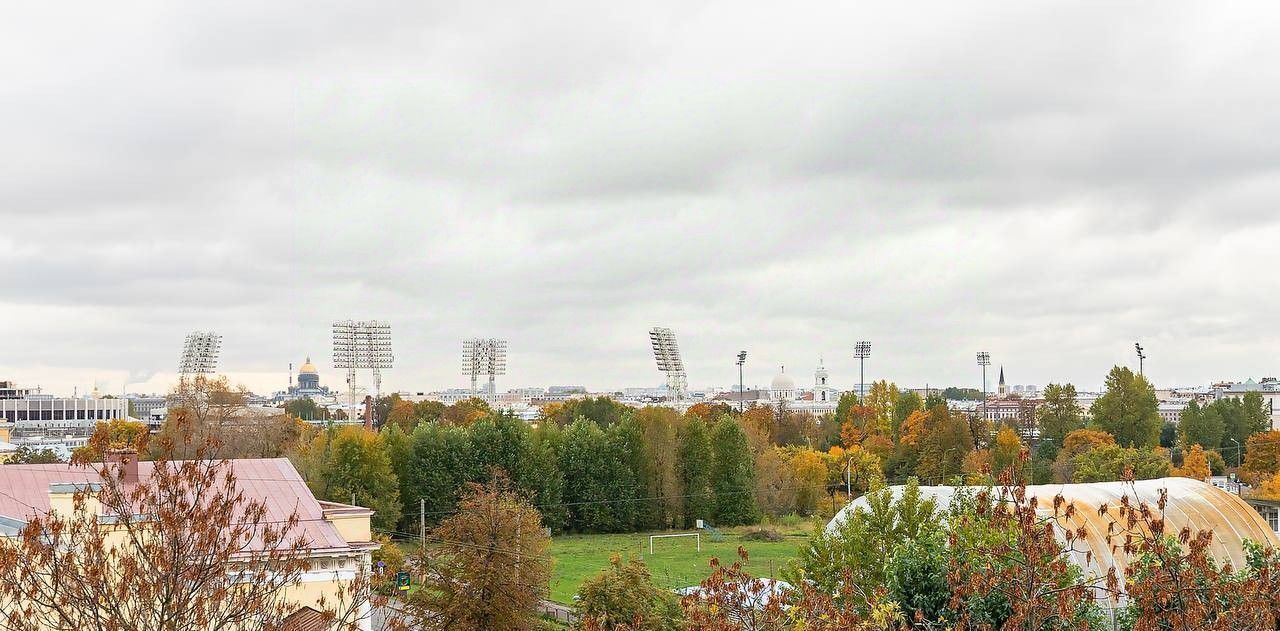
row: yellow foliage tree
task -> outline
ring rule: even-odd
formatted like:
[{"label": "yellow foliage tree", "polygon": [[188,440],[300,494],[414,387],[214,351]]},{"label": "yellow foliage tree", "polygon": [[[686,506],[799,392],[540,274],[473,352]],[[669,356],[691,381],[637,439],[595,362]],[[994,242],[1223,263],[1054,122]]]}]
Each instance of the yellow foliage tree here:
[{"label": "yellow foliage tree", "polygon": [[1203,481],[1208,479],[1211,475],[1211,470],[1207,456],[1201,445],[1195,444],[1185,454],[1182,467],[1174,469],[1173,475],[1181,477],[1185,477]]},{"label": "yellow foliage tree", "polygon": [[823,494],[828,474],[828,468],[821,453],[808,449],[802,449],[795,452],[790,461],[798,488],[795,497],[796,511],[801,514],[812,514]]},{"label": "yellow foliage tree", "polygon": [[1277,472],[1271,479],[1263,481],[1259,488],[1253,496],[1260,499],[1280,501],[1280,472]]}]

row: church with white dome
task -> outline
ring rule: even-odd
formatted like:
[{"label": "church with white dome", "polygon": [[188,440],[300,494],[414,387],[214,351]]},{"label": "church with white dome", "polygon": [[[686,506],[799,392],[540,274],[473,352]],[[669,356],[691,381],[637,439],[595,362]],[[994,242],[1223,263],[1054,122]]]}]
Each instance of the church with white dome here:
[{"label": "church with white dome", "polygon": [[766,405],[776,408],[781,406],[789,410],[821,414],[835,411],[841,394],[840,390],[831,385],[829,373],[820,359],[813,376],[813,384],[811,388],[803,388],[798,385],[792,374],[788,373],[785,366],[780,366],[779,371],[772,379],[767,390],[749,390],[743,393],[727,392],[716,398],[720,400],[734,402],[741,400],[748,405]]}]

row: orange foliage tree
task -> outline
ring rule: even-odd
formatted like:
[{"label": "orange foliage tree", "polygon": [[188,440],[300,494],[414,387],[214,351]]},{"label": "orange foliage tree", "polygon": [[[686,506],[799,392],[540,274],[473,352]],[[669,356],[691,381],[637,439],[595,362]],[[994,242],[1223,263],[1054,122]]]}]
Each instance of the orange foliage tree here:
[{"label": "orange foliage tree", "polygon": [[1256,484],[1280,472],[1280,431],[1273,431],[1255,433],[1246,440],[1246,455],[1240,471],[1243,479],[1251,484]]},{"label": "orange foliage tree", "polygon": [[1190,478],[1203,481],[1207,480],[1211,475],[1211,470],[1208,458],[1204,450],[1201,445],[1195,443],[1186,453],[1184,457],[1183,466],[1173,470],[1173,475]]}]

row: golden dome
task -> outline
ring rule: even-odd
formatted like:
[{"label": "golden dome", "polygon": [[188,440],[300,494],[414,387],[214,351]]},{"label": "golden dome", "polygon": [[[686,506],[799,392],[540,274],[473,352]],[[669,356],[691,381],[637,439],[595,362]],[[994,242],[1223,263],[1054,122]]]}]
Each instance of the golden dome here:
[{"label": "golden dome", "polygon": [[311,358],[308,356],[305,362],[299,369],[299,374],[318,374],[318,370],[315,365],[311,362]]}]

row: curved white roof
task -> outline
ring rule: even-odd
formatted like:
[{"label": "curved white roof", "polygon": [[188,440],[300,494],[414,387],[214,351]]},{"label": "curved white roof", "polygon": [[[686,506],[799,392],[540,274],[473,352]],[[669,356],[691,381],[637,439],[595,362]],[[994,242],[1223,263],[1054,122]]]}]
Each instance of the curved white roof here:
[{"label": "curved white roof", "polygon": [[[1159,499],[1159,489],[1167,489],[1166,531],[1175,535],[1185,527],[1193,531],[1211,529],[1214,533],[1210,551],[1219,563],[1228,562],[1238,569],[1246,563],[1243,541],[1247,539],[1280,548],[1280,540],[1258,513],[1239,497],[1201,481],[1178,477],[1135,481],[1132,486],[1124,482],[1037,485],[1027,486],[1027,498],[1034,498],[1041,514],[1052,515],[1054,497],[1060,494],[1077,508],[1069,524],[1072,529],[1085,528],[1088,536],[1081,547],[1093,553],[1090,561],[1083,552],[1071,554],[1072,560],[1089,575],[1102,576],[1113,565],[1119,571],[1126,571],[1128,559],[1121,548],[1114,551],[1105,536],[1110,519],[1119,519],[1116,509],[1124,495],[1155,507]],[[940,511],[947,508],[958,487],[940,486],[921,486],[921,496],[935,498]],[[827,527],[828,533],[837,528],[851,511],[867,506],[866,496],[855,500],[835,515]],[[1112,507],[1110,518],[1099,515],[1098,508],[1105,504]],[[896,499],[900,497],[905,486],[888,487]],[[976,492],[979,487],[967,487]]]}]

